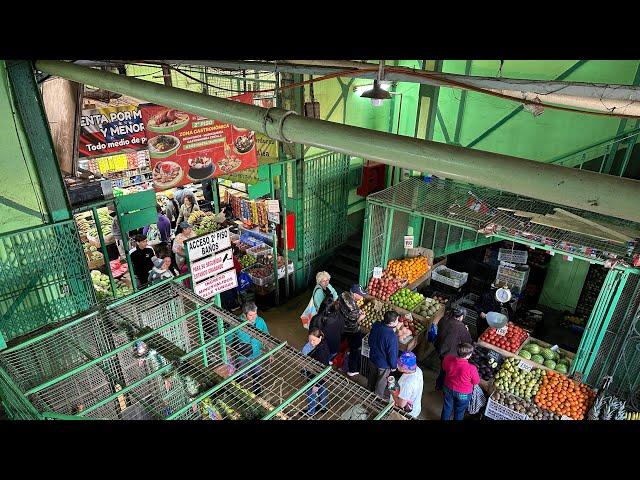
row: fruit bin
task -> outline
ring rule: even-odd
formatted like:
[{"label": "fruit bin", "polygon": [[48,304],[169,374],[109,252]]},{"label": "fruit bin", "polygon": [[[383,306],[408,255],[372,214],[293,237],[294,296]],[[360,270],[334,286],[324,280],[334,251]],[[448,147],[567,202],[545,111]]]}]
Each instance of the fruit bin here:
[{"label": "fruit bin", "polygon": [[443,265],[441,265],[433,269],[431,276],[432,280],[448,285],[454,288],[459,288],[467,282],[468,276],[468,272],[458,272],[447,267]]},{"label": "fruit bin", "polygon": [[485,417],[495,420],[532,420],[528,415],[516,411],[495,401],[494,398],[497,393],[496,389],[488,399],[484,414]]},{"label": "fruit bin", "polygon": [[256,263],[250,267],[244,270],[250,277],[252,281],[255,285],[259,287],[263,287],[274,283],[275,279],[273,273],[265,277],[259,277],[255,276],[252,272],[253,272],[258,268],[266,268],[266,266],[261,264]]},{"label": "fruit bin", "polygon": [[519,266],[514,268],[507,265],[500,265],[497,271],[496,282],[500,284],[506,283],[512,291],[514,293],[518,294],[522,292],[528,280],[529,272],[529,267],[526,265]]},{"label": "fruit bin", "polygon": [[[527,349],[526,347],[532,343],[535,343],[541,346],[541,348],[551,348],[553,345],[547,343],[541,340],[532,337],[528,337],[516,353],[517,356],[531,363],[536,367],[558,372],[562,374],[562,372],[549,368],[544,365],[529,359],[519,356],[522,351]],[[568,357],[573,364],[575,357],[575,353],[565,350],[561,348],[557,348],[557,352],[564,356]]]}]

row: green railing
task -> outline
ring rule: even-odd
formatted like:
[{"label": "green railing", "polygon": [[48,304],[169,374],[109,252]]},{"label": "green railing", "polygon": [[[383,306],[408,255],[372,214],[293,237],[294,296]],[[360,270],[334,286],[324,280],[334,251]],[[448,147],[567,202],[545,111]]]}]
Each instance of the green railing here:
[{"label": "green railing", "polygon": [[[607,173],[621,177],[624,176],[629,164],[634,147],[640,134],[640,128],[637,128],[611,138],[561,156],[551,160],[549,163],[575,168],[583,169],[588,166],[590,170],[594,170],[600,173]],[[618,162],[614,161],[618,152],[624,152]]]}]

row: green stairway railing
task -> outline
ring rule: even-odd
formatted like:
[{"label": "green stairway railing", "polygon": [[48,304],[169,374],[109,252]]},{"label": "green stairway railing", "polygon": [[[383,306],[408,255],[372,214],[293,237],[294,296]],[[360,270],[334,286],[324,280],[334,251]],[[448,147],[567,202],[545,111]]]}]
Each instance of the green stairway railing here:
[{"label": "green stairway railing", "polygon": [[[636,128],[622,133],[611,138],[561,156],[551,160],[549,163],[582,169],[590,162],[593,166],[589,169],[592,170],[597,166],[598,173],[607,173],[621,177],[625,176],[626,171],[635,145],[640,135],[640,128]],[[617,153],[624,150],[624,155],[618,165],[613,165]],[[606,171],[615,166],[615,171]]]}]

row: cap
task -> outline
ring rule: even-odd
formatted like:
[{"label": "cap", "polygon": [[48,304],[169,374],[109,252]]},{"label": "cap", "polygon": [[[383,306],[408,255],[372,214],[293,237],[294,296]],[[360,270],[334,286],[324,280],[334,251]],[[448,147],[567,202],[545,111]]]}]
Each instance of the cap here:
[{"label": "cap", "polygon": [[412,352],[404,352],[398,359],[398,366],[405,370],[411,371],[415,371],[417,367],[417,362],[415,354]]},{"label": "cap", "polygon": [[363,289],[361,285],[357,284],[355,284],[351,286],[350,291],[353,293],[363,296],[367,295],[367,292]]},{"label": "cap", "polygon": [[192,228],[192,226],[189,222],[185,221],[182,221],[179,226],[183,229]]},{"label": "cap", "polygon": [[174,197],[174,195],[172,191],[169,191],[165,193],[165,197],[169,199],[173,199]]}]

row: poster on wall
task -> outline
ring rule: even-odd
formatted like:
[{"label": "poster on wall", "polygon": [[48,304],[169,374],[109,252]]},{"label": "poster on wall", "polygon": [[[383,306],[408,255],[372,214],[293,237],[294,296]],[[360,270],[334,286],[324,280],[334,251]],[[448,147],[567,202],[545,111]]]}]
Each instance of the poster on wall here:
[{"label": "poster on wall", "polygon": [[[254,132],[228,124],[174,109],[152,104],[141,104],[140,108],[147,134],[147,142],[153,174],[154,189],[160,191],[186,184],[257,167],[256,142]],[[229,98],[233,100],[253,104],[253,93],[249,93]]]},{"label": "poster on wall", "polygon": [[80,122],[79,151],[79,157],[94,157],[139,150],[147,148],[147,139],[141,113],[136,105],[124,105],[123,106],[109,107],[83,110]]}]

